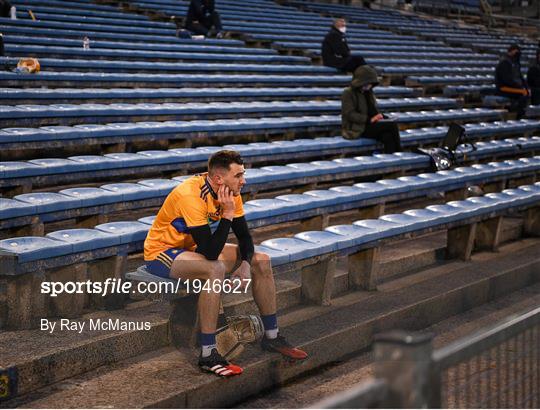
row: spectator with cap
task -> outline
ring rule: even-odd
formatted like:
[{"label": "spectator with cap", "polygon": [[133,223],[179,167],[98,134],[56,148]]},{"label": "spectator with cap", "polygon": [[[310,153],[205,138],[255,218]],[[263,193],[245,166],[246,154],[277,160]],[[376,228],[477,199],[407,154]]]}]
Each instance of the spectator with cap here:
[{"label": "spectator with cap", "polygon": [[531,94],[531,105],[540,105],[540,47],[536,51],[536,57],[535,59],[529,68],[527,74],[527,82],[530,88]]},{"label": "spectator with cap", "polygon": [[185,28],[194,34],[208,36],[213,29],[218,39],[223,37],[221,20],[219,14],[215,8],[215,4],[214,0],[191,0],[186,18]]},{"label": "spectator with cap", "polygon": [[358,55],[352,55],[349,48],[346,37],[346,23],[345,19],[340,18],[335,20],[331,28],[324,38],[322,45],[322,54],[323,64],[326,66],[336,68],[341,71],[353,73],[359,66],[366,64],[364,58]]},{"label": "spectator with cap", "polygon": [[497,90],[497,94],[509,98],[511,102],[509,110],[516,113],[518,119],[522,118],[525,114],[525,109],[528,103],[529,91],[525,80],[521,72],[521,65],[520,61],[521,55],[521,50],[518,44],[512,44],[508,49],[506,55],[501,58],[496,68],[495,77],[495,81]]}]

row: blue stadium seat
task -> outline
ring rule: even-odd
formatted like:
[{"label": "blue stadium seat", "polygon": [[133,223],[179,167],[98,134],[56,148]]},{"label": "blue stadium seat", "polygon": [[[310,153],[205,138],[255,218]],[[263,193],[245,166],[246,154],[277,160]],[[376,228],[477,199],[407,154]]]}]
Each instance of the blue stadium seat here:
[{"label": "blue stadium seat", "polygon": [[117,236],[120,240],[120,244],[125,244],[139,241],[143,241],[146,237],[149,227],[149,225],[134,221],[122,221],[120,222],[114,222],[97,225],[95,229],[102,232]]},{"label": "blue stadium seat", "polygon": [[77,198],[55,193],[39,192],[35,192],[33,193],[23,194],[15,196],[14,199],[23,202],[31,204],[35,206],[39,206],[40,211],[44,213],[57,211],[61,210],[77,208],[81,206],[81,201]]},{"label": "blue stadium seat", "polygon": [[334,252],[338,250],[338,246],[336,242],[336,234],[326,231],[305,231],[295,235],[293,237],[312,244],[317,245],[317,251],[320,255],[320,253],[329,253]]},{"label": "blue stadium seat", "polygon": [[104,205],[114,203],[120,203],[123,199],[123,194],[120,192],[116,192],[100,188],[88,187],[79,187],[75,188],[70,188],[59,191],[60,194],[72,197],[77,198],[81,201],[81,207],[87,207]]},{"label": "blue stadium seat", "polygon": [[120,237],[116,235],[110,235],[112,234],[102,232],[96,229],[70,229],[66,230],[63,230],[52,232],[46,235],[46,237],[62,242],[72,245],[72,253],[83,252],[108,247],[120,245]]},{"label": "blue stadium seat", "polygon": [[0,250],[17,255],[17,260],[19,264],[65,255],[72,253],[72,245],[55,240],[43,237],[19,237],[4,240],[0,240]]},{"label": "blue stadium seat", "polygon": [[494,95],[486,95],[485,97],[484,95],[482,102],[483,106],[488,107],[497,107],[506,106],[510,104],[510,99],[506,97],[502,96]]},{"label": "blue stadium seat", "polygon": [[2,215],[2,219],[16,218],[16,217],[33,215],[36,214],[37,210],[36,206],[30,203],[19,201],[14,199],[6,198],[0,198],[0,214]]},{"label": "blue stadium seat", "polygon": [[160,187],[150,186],[144,186],[139,184],[133,183],[116,183],[103,185],[100,187],[105,190],[114,192],[122,195],[122,201],[129,201],[140,200],[154,197],[161,194],[162,190]]}]

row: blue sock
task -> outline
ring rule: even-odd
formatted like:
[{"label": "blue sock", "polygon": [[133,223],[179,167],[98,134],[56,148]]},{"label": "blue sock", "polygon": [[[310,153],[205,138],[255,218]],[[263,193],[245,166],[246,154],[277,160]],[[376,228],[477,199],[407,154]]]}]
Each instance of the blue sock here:
[{"label": "blue sock", "polygon": [[202,349],[201,353],[202,357],[207,357],[211,355],[212,349],[216,348],[216,338],[215,333],[200,333],[200,341]]},{"label": "blue sock", "polygon": [[261,318],[264,326],[265,332],[266,337],[269,339],[274,339],[277,337],[279,330],[277,323],[277,316],[276,314],[272,314],[270,315],[261,315]]}]

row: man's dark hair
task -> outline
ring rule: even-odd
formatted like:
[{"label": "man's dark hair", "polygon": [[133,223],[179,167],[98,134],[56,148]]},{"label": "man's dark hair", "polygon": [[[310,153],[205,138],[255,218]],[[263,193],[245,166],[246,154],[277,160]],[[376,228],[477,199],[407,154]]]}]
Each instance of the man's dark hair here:
[{"label": "man's dark hair", "polygon": [[244,164],[243,160],[238,152],[230,150],[222,150],[213,154],[210,158],[208,162],[208,171],[212,172],[218,168],[223,169],[228,171],[231,164],[235,163],[239,165],[243,165]]},{"label": "man's dark hair", "polygon": [[521,50],[520,46],[518,44],[514,43],[515,44],[511,44],[508,48],[507,51],[510,52],[516,50]]}]

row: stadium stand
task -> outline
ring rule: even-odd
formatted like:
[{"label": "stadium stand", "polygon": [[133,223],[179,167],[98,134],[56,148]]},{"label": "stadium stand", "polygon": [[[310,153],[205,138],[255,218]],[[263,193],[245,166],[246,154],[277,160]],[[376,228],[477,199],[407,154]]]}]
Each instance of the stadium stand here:
[{"label": "stadium stand", "polygon": [[[508,285],[502,293],[539,279],[509,260],[496,266],[495,253],[484,257],[485,265],[475,276],[455,268],[421,282],[384,288],[384,282],[438,264],[474,259],[473,252],[497,250],[504,243],[538,235],[540,228],[540,135],[539,107],[528,107],[527,119],[515,121],[500,101],[493,101],[493,70],[500,52],[514,41],[523,46],[524,58],[534,54],[535,43],[527,38],[481,27],[386,9],[370,9],[310,1],[224,0],[218,2],[226,39],[179,39],[171,16],[183,21],[189,0],[60,1],[15,0],[17,19],[0,18],[6,56],[0,58],[0,136],[0,344],[19,347],[0,354],[0,372],[18,385],[8,384],[8,402],[29,407],[115,406],[120,407],[223,407],[369,346],[374,330],[401,324],[412,327],[411,316],[427,317],[421,327],[469,308],[476,285]],[[261,382],[252,384],[233,379],[227,386],[197,373],[185,335],[195,320],[178,318],[179,307],[193,306],[193,299],[183,293],[167,307],[162,296],[145,301],[144,295],[63,295],[53,298],[40,292],[43,281],[104,281],[108,278],[156,283],[163,281],[142,269],[142,243],[165,196],[189,175],[204,170],[209,156],[222,148],[239,151],[248,165],[243,193],[247,220],[256,237],[257,249],[270,255],[278,290],[279,311],[288,318],[282,327],[294,342],[319,355],[301,366],[284,367],[272,356],[246,351],[243,364]],[[320,65],[320,44],[334,17],[347,16],[349,45],[377,68],[383,84],[375,89],[381,110],[398,120],[404,153],[380,154],[381,145],[370,139],[346,140],[340,136],[339,96],[351,77]],[[149,320],[150,332],[83,332],[63,338],[38,331],[39,319],[106,317],[122,320]],[[456,154],[458,166],[451,170],[434,172],[429,157],[415,152],[416,147],[439,145],[451,121],[465,125],[468,145],[461,145]],[[255,308],[250,295],[224,296],[225,314],[246,314]],[[538,243],[531,240],[514,252],[524,265],[537,263]],[[39,57],[41,73],[27,74],[12,71],[20,57]],[[450,1],[454,12],[475,14],[478,1]],[[430,245],[424,253],[400,254],[410,239]],[[387,246],[395,246],[390,261],[380,257]],[[459,299],[467,301],[445,311],[439,308]],[[69,379],[85,377],[85,390]],[[471,186],[480,186],[484,195],[472,196]],[[31,393],[51,385],[57,387],[36,396]],[[90,49],[83,49],[82,37],[90,37]],[[169,375],[167,390],[161,385],[164,374]],[[330,331],[319,324],[332,324]]]},{"label": "stadium stand", "polygon": [[[30,229],[34,232],[43,232],[43,222],[49,222],[69,219],[73,217],[84,218],[84,223],[88,224],[88,216],[100,216],[104,220],[106,215],[129,206],[131,208],[146,208],[158,205],[163,199],[185,176],[169,179],[153,179],[140,181],[136,184],[130,183],[114,183],[103,185],[99,188],[83,187],[76,187],[63,190],[58,193],[39,192],[16,195],[12,199],[4,198],[0,201],[3,212],[0,228],[18,227],[31,224]],[[429,168],[429,161],[424,157],[383,156],[379,155],[374,157],[355,157],[354,159],[307,163],[294,163],[287,166],[275,166],[249,170],[248,174],[250,181],[243,192],[254,198],[258,193],[288,187],[299,189],[304,185],[311,184],[315,187],[320,184],[375,175],[388,174],[394,172],[418,171]],[[518,151],[537,151],[540,144],[537,138],[528,140],[523,138],[518,140],[506,140],[495,142],[479,143],[479,148],[473,153],[467,153],[469,161],[511,155]],[[202,168],[203,160],[209,155],[207,151],[199,154],[198,164]],[[193,157],[194,161],[189,163],[189,170],[196,169],[197,160]],[[18,178],[21,184],[31,178]],[[66,178],[62,175],[64,183]]]},{"label": "stadium stand", "polygon": [[[135,154],[121,153],[102,156],[76,156],[65,159],[57,158],[40,159],[23,162],[6,162],[0,163],[3,179],[0,188],[12,188],[17,186],[38,187],[58,185],[60,179],[65,182],[73,180],[83,181],[100,178],[110,178],[132,174],[134,170],[141,173],[159,175],[163,173],[194,169],[203,169],[208,156],[221,147],[208,147],[172,149],[168,151],[142,151]],[[224,145],[240,152],[253,163],[264,162],[274,162],[312,156],[323,147],[325,155],[346,155],[371,150],[377,146],[376,142],[368,139],[346,140],[339,137],[263,143]],[[476,140],[513,135],[526,135],[535,131],[540,123],[534,120],[515,121],[473,124],[465,124],[470,140]],[[448,128],[441,126],[433,128],[410,129],[403,131],[401,137],[405,146],[416,146],[439,142]]]}]

